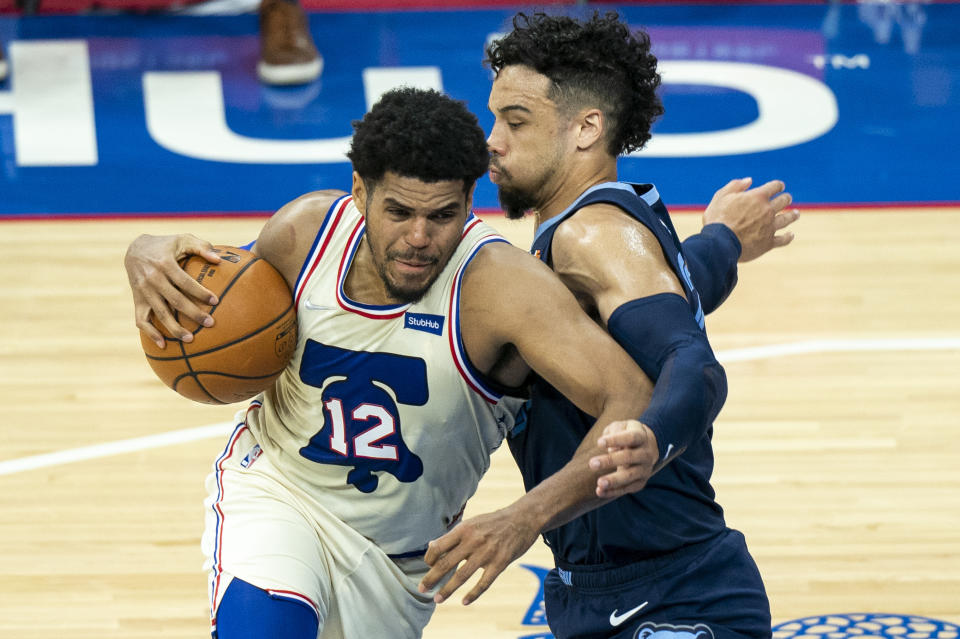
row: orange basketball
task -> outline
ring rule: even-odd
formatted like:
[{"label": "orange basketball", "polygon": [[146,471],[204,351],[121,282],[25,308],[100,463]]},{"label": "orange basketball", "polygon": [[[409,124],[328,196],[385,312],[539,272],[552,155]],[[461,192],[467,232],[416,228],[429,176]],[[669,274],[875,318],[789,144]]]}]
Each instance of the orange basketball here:
[{"label": "orange basketball", "polygon": [[149,364],[160,379],[179,394],[194,401],[211,404],[228,404],[249,399],[270,386],[282,372],[292,356],[297,342],[297,323],[291,292],[283,277],[265,260],[246,250],[227,246],[215,246],[215,250],[221,257],[221,264],[211,264],[201,257],[191,256],[180,262],[181,266],[200,284],[218,296],[220,303],[207,309],[216,322],[212,327],[203,327],[175,311],[176,320],[195,336],[189,344],[171,336],[154,319],[154,324],[168,342],[162,350],[141,331],[141,343]]}]

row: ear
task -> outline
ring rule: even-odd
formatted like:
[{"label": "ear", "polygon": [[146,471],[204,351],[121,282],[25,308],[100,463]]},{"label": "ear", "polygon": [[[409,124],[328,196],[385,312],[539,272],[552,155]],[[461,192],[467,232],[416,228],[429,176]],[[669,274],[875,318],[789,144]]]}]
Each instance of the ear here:
[{"label": "ear", "polygon": [[599,142],[603,138],[606,121],[603,112],[599,109],[594,108],[592,109],[586,109],[578,114],[576,136],[578,149],[584,150],[588,149]]},{"label": "ear", "polygon": [[360,175],[355,171],[352,172],[352,186],[351,190],[355,205],[360,212],[365,217],[368,193],[364,182]]}]

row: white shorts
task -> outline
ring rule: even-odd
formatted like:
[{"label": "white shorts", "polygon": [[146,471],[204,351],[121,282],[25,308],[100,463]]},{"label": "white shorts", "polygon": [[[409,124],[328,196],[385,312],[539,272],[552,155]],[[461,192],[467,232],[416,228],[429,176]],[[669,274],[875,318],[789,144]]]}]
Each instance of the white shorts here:
[{"label": "white shorts", "polygon": [[243,423],[234,432],[206,481],[205,524],[202,546],[210,579],[210,596],[213,624],[219,603],[231,579],[237,577],[278,597],[301,601],[313,609],[319,621],[318,639],[419,638],[433,611],[432,593],[420,594],[416,587],[428,568],[421,558],[391,560],[380,548],[325,510],[321,505],[292,486],[287,486]]}]

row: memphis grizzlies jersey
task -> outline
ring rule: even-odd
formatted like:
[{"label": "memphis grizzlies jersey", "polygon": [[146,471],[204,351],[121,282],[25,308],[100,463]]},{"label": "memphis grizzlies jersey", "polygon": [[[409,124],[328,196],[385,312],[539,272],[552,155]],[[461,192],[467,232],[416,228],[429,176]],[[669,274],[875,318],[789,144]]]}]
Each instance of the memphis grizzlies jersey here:
[{"label": "memphis grizzlies jersey", "polygon": [[[619,564],[646,559],[707,539],[725,528],[722,510],[716,502],[710,479],[713,469],[712,424],[704,434],[650,479],[642,491],[621,497],[543,535],[561,566]],[[519,466],[528,490],[562,467],[572,456],[596,420],[581,411],[544,380],[537,377],[531,387],[531,397],[509,439],[510,449]],[[658,239],[666,259],[683,287],[691,311],[702,329],[704,325],[700,299],[683,258],[681,244],[666,209],[653,185],[637,185],[617,182],[600,184],[589,189],[564,212],[537,228],[531,252],[550,265],[552,236],[560,224],[585,206],[601,202],[614,204],[646,226]]]},{"label": "memphis grizzlies jersey", "polygon": [[328,211],[294,289],[299,331],[297,351],[276,384],[258,400],[263,406],[249,412],[247,423],[261,447],[289,484],[393,556],[416,555],[457,520],[489,464],[489,458],[511,426],[522,401],[504,395],[469,364],[460,334],[459,303],[461,280],[470,261],[486,243],[506,241],[472,214],[468,217],[459,246],[423,299],[412,304],[377,306],[356,302],[345,295],[344,282],[365,233],[364,220],[350,196],[343,196]]}]

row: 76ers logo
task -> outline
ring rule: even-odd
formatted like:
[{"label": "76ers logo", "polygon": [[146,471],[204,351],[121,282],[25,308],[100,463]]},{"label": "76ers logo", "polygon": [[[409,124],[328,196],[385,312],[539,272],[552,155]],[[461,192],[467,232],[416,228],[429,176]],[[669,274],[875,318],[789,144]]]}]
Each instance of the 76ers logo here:
[{"label": "76ers logo", "polygon": [[299,374],[304,383],[323,389],[322,397],[325,425],[299,452],[306,458],[321,463],[354,466],[347,476],[347,482],[365,493],[374,492],[379,482],[376,471],[388,472],[401,482],[413,482],[423,474],[422,460],[409,450],[403,440],[397,403],[418,406],[424,405],[428,397],[426,363],[421,359],[393,354],[352,351],[307,340]]}]

